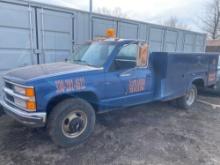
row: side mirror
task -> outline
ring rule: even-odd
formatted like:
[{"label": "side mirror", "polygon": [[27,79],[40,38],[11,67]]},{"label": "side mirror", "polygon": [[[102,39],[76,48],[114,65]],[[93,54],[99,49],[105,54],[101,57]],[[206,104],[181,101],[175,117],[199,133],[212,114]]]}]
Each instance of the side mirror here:
[{"label": "side mirror", "polygon": [[143,67],[148,65],[149,50],[149,47],[147,43],[140,43],[138,49],[139,49],[138,51],[137,62],[137,66],[139,67]]}]

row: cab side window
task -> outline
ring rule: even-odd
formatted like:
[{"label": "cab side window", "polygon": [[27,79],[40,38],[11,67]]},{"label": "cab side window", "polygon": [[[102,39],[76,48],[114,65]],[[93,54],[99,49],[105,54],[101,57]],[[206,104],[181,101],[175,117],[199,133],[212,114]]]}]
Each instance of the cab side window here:
[{"label": "cab side window", "polygon": [[128,44],[130,45],[125,45],[125,46],[121,48],[116,58],[116,59],[120,59],[131,60],[136,61],[137,56],[137,52],[138,48],[137,44]]},{"label": "cab side window", "polygon": [[138,53],[138,45],[136,44],[126,44],[128,45],[124,45],[119,51],[111,67],[111,68],[112,71],[117,70],[115,71],[120,70],[124,70],[134,68],[136,65],[136,60]]}]

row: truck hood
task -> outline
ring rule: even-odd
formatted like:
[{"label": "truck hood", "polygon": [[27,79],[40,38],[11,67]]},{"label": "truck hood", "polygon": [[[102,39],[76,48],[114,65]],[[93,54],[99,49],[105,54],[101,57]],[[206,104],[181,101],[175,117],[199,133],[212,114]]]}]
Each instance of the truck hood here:
[{"label": "truck hood", "polygon": [[85,65],[75,64],[70,63],[66,62],[60,62],[58,63],[52,63],[48,64],[34,65],[16,69],[9,71],[4,77],[4,78],[15,82],[19,82],[22,83],[29,80],[41,78],[46,77],[50,77],[59,75],[63,74],[81,72],[92,71],[96,70],[100,70],[100,68],[93,67]]}]

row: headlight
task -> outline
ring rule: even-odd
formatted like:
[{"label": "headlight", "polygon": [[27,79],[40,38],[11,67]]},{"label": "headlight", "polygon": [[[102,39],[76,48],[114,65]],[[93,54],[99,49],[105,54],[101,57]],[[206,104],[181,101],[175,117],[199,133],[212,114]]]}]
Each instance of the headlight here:
[{"label": "headlight", "polygon": [[14,86],[14,91],[19,94],[25,95],[25,88],[23,88],[19,86]]},{"label": "headlight", "polygon": [[23,95],[20,97],[14,97],[14,103],[20,107],[26,109],[28,111],[36,111],[36,110],[35,93],[34,88],[30,87],[26,87],[18,86],[15,85],[14,88],[14,92],[18,94],[19,95]]},{"label": "headlight", "polygon": [[26,101],[22,99],[15,97],[14,98],[14,103],[19,106],[23,108],[27,107],[26,106]]},{"label": "headlight", "polygon": [[14,90],[16,93],[24,95],[24,96],[33,97],[35,96],[34,88],[26,88],[18,86],[14,86]]}]

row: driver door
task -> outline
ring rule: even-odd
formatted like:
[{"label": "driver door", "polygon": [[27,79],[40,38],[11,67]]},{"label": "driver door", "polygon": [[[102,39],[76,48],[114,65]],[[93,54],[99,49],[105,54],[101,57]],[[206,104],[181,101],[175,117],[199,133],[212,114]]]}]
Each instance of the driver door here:
[{"label": "driver door", "polygon": [[127,44],[122,47],[119,51],[117,55],[112,63],[110,70],[105,74],[105,99],[104,103],[108,106],[113,107],[121,107],[136,104],[140,101],[144,99],[143,98],[139,98],[145,93],[147,88],[146,85],[147,73],[146,69],[141,69],[137,67],[137,59],[139,51],[138,46],[138,44],[137,44],[131,43],[133,44]]}]

